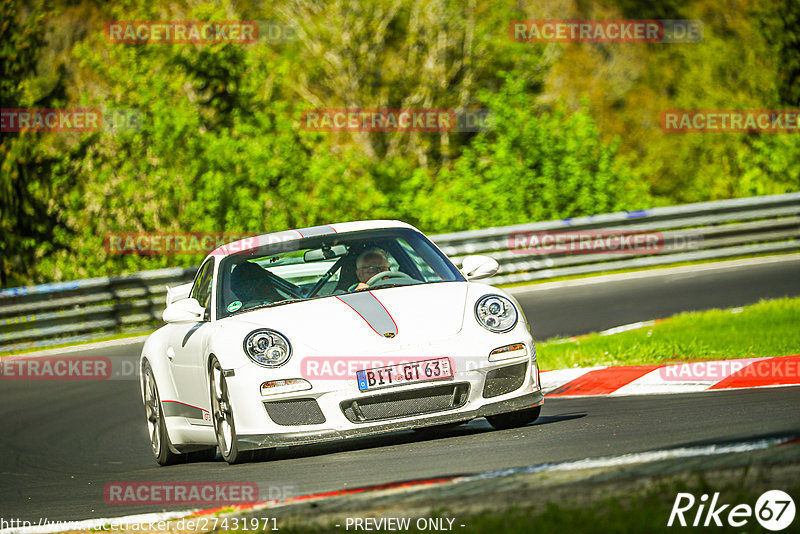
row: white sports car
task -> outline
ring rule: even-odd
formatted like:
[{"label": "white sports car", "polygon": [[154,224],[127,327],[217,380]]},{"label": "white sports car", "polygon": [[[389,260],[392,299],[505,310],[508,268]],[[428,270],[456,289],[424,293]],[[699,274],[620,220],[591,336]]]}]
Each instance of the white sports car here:
[{"label": "white sports car", "polygon": [[521,308],[514,298],[500,289],[471,281],[495,275],[498,263],[486,256],[466,256],[459,271],[441,250],[413,226],[397,221],[360,221],[273,233],[224,245],[207,256],[192,283],[169,289],[163,319],[167,324],[148,337],[140,358],[141,388],[153,454],[160,465],[195,459],[213,459],[217,446],[226,462],[237,463],[266,457],[277,447],[371,435],[390,431],[458,424],[483,416],[497,429],[529,424],[538,417],[543,402],[534,343]]}]

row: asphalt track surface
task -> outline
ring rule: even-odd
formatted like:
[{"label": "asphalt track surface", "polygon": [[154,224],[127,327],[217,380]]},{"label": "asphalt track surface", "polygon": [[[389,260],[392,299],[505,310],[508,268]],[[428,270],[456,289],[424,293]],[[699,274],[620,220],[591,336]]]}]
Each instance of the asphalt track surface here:
[{"label": "asphalt track surface", "polygon": [[[138,481],[222,481],[257,482],[262,498],[268,498],[270,490],[304,494],[404,480],[459,474],[684,446],[728,442],[775,436],[800,436],[800,387],[615,398],[549,399],[538,422],[520,429],[495,431],[482,419],[432,435],[404,432],[343,442],[280,450],[274,460],[231,467],[220,460],[160,468],[151,457],[136,380],[94,381],[0,381],[0,517],[34,521],[112,517],[188,507],[184,506],[115,506],[104,503],[103,488],[107,482]],[[565,287],[517,294],[538,339],[561,335],[575,335],[641,320],[665,317],[681,311],[746,305],[764,298],[800,295],[800,263],[795,261]],[[141,343],[70,353],[128,359],[137,358]]]}]

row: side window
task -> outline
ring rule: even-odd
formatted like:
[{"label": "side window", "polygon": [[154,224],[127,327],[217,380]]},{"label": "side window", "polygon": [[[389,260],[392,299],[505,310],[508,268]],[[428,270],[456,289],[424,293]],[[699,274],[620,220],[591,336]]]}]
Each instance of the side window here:
[{"label": "side window", "polygon": [[213,259],[211,259],[202,266],[196,279],[190,295],[191,297],[196,299],[200,304],[202,306],[208,310],[210,305],[213,269]]}]

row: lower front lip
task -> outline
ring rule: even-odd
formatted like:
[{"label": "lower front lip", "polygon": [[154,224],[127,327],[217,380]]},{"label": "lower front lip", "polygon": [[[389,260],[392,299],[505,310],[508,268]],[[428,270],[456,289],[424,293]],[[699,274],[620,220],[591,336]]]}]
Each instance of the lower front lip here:
[{"label": "lower front lip", "polygon": [[477,409],[464,411],[442,413],[425,416],[423,421],[418,417],[405,419],[389,423],[367,424],[344,429],[328,428],[313,430],[290,431],[272,434],[247,434],[239,435],[239,440],[243,449],[253,449],[280,446],[291,446],[369,436],[393,431],[406,430],[420,427],[460,422],[472,419],[543,405],[543,396],[540,389],[514,398],[485,404]]}]

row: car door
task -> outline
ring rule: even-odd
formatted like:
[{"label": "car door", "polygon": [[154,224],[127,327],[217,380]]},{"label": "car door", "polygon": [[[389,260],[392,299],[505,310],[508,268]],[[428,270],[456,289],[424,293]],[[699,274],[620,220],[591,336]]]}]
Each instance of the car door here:
[{"label": "car door", "polygon": [[167,353],[179,398],[175,400],[180,404],[171,407],[170,411],[186,416],[193,423],[210,424],[210,402],[206,384],[204,355],[205,337],[211,329],[210,317],[211,299],[214,265],[214,257],[207,260],[198,271],[189,296],[196,299],[206,310],[205,320],[194,323],[183,323],[170,325],[172,329],[168,338]]}]

